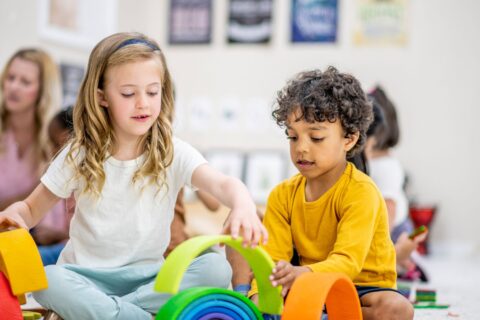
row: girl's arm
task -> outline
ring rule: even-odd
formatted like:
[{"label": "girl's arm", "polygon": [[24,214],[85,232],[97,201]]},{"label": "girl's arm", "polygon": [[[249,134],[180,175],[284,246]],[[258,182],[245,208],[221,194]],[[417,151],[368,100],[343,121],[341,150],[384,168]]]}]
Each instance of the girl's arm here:
[{"label": "girl's arm", "polygon": [[16,202],[9,206],[4,211],[0,212],[0,229],[4,229],[10,227],[21,227],[29,229],[36,225],[43,217],[60,199],[49,190],[48,190],[41,182],[25,200]]},{"label": "girl's arm", "polygon": [[22,200],[26,198],[33,190],[33,187],[30,191],[29,189],[28,191],[21,194],[10,197],[3,200],[0,200],[0,211],[5,209],[9,206],[14,203]]},{"label": "girl's arm", "polygon": [[231,234],[234,238],[238,237],[240,233],[243,238],[243,244],[255,246],[259,243],[261,238],[265,244],[268,238],[268,233],[258,217],[256,211],[256,207],[246,187],[240,180],[226,175],[216,170],[207,164],[202,164],[194,170],[192,177],[192,184],[196,187],[209,193],[225,205],[232,209],[224,225],[223,232]]},{"label": "girl's arm", "polygon": [[211,211],[216,211],[220,208],[220,204],[216,198],[209,194],[204,191],[198,190],[196,193],[196,194],[203,204]]}]

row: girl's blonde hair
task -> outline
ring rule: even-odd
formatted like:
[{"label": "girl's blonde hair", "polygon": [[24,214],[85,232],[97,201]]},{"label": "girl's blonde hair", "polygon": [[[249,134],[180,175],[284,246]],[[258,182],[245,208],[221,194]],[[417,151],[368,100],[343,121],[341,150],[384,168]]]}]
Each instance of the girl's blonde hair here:
[{"label": "girl's blonde hair", "polygon": [[[61,98],[61,89],[59,72],[56,64],[50,56],[44,51],[34,48],[26,48],[18,51],[9,59],[2,72],[0,78],[1,89],[0,90],[0,141],[3,141],[2,137],[5,132],[9,113],[6,108],[5,101],[3,97],[4,85],[6,79],[12,62],[17,58],[29,61],[37,65],[39,69],[39,82],[40,86],[35,109],[34,122],[34,145],[35,158],[38,162],[34,165],[39,173],[50,159],[52,149],[50,140],[48,134],[48,125],[56,112],[60,108]],[[0,153],[1,153],[4,146],[0,146]]]},{"label": "girl's blonde hair", "polygon": [[[134,174],[133,183],[147,177],[149,178],[148,185],[153,183],[161,187],[166,184],[166,169],[172,162],[173,156],[172,133],[171,125],[173,117],[173,90],[171,78],[166,64],[166,60],[157,43],[153,40],[140,33],[116,33],[104,39],[97,44],[90,55],[87,72],[80,88],[78,98],[73,112],[74,136],[71,148],[67,155],[68,162],[75,167],[75,178],[83,179],[85,186],[84,192],[92,193],[95,197],[99,197],[105,181],[104,163],[113,149],[115,142],[115,137],[112,124],[106,109],[99,104],[98,89],[103,89],[105,84],[105,75],[108,69],[112,67],[134,62],[151,59],[158,59],[161,63],[161,78],[162,86],[161,101],[162,105],[159,116],[153,125],[140,141],[141,150],[145,155],[145,160]],[[81,160],[77,164],[73,158],[82,153]]]}]

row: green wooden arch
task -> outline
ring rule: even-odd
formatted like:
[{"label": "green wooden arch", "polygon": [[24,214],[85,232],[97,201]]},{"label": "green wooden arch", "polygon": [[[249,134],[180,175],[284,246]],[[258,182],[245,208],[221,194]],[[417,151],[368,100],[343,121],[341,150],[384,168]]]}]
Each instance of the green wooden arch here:
[{"label": "green wooden arch", "polygon": [[283,300],[281,296],[281,287],[273,287],[269,279],[269,277],[274,267],[274,263],[266,251],[259,247],[253,248],[243,248],[241,239],[234,239],[230,236],[226,235],[208,235],[191,238],[179,245],[168,257],[157,275],[154,286],[154,289],[158,292],[174,294],[178,293],[181,280],[191,261],[201,253],[210,247],[216,244],[223,243],[231,247],[240,253],[247,261],[252,269],[258,284],[259,294],[259,309],[262,313],[277,314],[281,314],[283,307]]}]

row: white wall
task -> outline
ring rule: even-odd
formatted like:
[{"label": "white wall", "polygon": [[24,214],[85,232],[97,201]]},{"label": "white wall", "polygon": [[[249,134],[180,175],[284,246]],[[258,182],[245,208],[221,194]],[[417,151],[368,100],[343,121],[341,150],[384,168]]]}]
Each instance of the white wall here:
[{"label": "white wall", "polygon": [[[119,31],[141,31],[159,40],[166,54],[170,69],[175,81],[179,98],[186,103],[196,96],[208,96],[217,104],[223,97],[236,96],[243,102],[254,96],[272,102],[275,94],[295,72],[312,68],[323,68],[332,64],[341,70],[355,74],[367,89],[380,82],[397,105],[401,123],[402,140],[397,153],[411,175],[413,192],[421,203],[438,203],[439,209],[432,231],[434,243],[455,246],[456,250],[472,249],[480,251],[480,202],[476,198],[480,188],[480,175],[475,162],[480,158],[476,127],[480,114],[476,97],[480,91],[480,37],[477,32],[480,28],[480,2],[473,0],[454,1],[444,0],[411,1],[410,42],[405,48],[357,48],[352,45],[351,32],[354,1],[341,1],[339,42],[335,45],[293,45],[289,43],[289,1],[275,1],[274,16],[274,39],[269,45],[228,45],[225,40],[227,13],[227,0],[214,0],[213,44],[197,46],[170,46],[166,44],[167,0],[134,1],[120,0],[118,6]],[[4,63],[8,56],[21,46],[36,45],[44,47],[59,60],[83,64],[87,62],[88,51],[70,48],[40,39],[36,32],[36,19],[37,1],[33,0],[0,1],[0,26],[2,42],[0,49],[0,64]],[[260,136],[243,132],[224,133],[216,129],[204,134],[183,129],[178,134],[202,149],[231,146],[247,150],[264,148],[285,150],[287,143],[278,130],[270,129]]]}]

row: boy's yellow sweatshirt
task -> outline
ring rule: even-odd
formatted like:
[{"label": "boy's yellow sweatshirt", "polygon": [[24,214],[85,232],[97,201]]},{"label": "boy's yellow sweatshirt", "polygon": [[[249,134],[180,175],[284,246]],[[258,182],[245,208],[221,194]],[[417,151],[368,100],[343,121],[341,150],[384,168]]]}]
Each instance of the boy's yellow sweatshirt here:
[{"label": "boy's yellow sweatshirt", "polygon": [[[334,185],[317,200],[310,202],[305,201],[305,177],[298,174],[276,186],[269,196],[264,220],[264,224],[269,232],[269,239],[267,245],[263,246],[275,262],[281,260],[290,261],[293,255],[293,246],[297,250],[300,260],[300,265],[307,266],[314,272],[342,272],[352,279],[355,285],[396,288],[396,271],[395,250],[389,235],[388,214],[385,202],[379,190],[371,179],[349,162],[344,173]],[[254,280],[249,296],[258,292]]]}]

